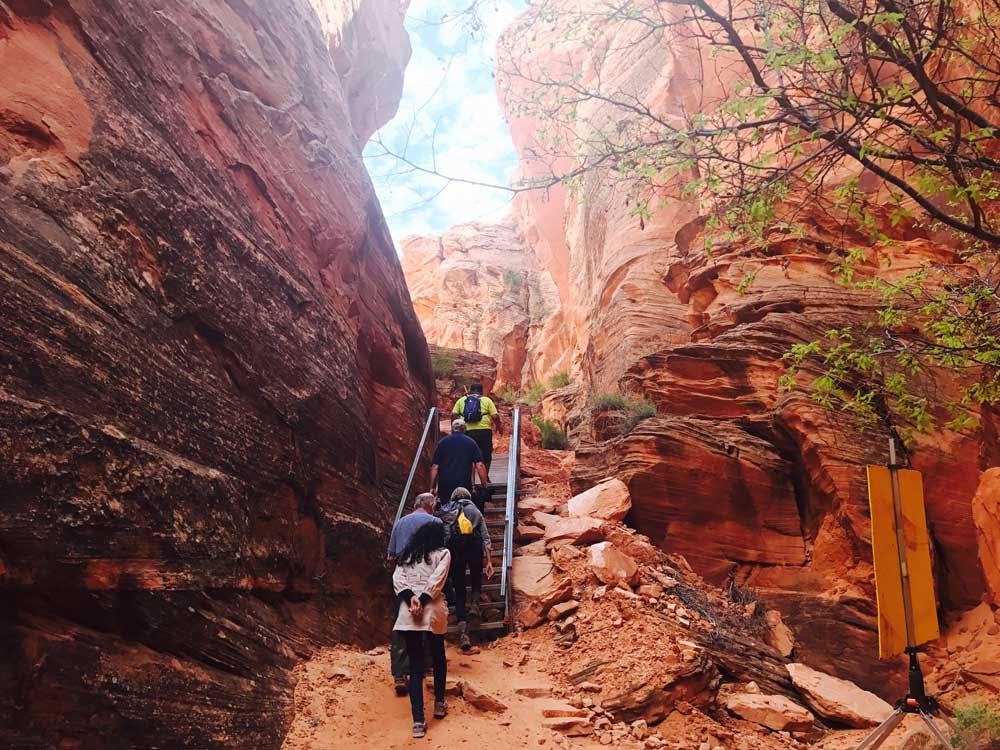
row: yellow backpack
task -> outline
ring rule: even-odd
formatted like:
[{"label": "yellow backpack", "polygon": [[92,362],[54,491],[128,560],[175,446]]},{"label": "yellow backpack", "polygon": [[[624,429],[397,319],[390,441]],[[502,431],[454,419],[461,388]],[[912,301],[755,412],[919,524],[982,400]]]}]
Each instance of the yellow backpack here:
[{"label": "yellow backpack", "polygon": [[474,530],[473,524],[464,513],[464,509],[461,509],[457,518],[457,525],[461,535],[471,535]]}]

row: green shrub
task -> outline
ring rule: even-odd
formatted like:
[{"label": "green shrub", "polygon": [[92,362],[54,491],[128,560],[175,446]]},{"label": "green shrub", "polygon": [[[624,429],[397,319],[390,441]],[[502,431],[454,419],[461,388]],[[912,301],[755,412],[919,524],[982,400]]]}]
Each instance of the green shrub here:
[{"label": "green shrub", "polygon": [[508,269],[503,272],[503,277],[505,285],[512,290],[519,290],[523,284],[524,279],[522,274]]},{"label": "green shrub", "polygon": [[570,382],[570,374],[566,371],[560,371],[551,375],[548,380],[549,388],[553,390],[568,386]]},{"label": "green shrub", "polygon": [[954,719],[959,733],[953,739],[955,746],[964,750],[978,750],[982,748],[995,747],[1000,740],[1000,711],[995,707],[987,703],[978,702],[964,704],[955,708]]},{"label": "green shrub", "polygon": [[431,353],[431,361],[434,374],[438,376],[445,376],[450,375],[454,371],[456,362],[455,357],[452,353],[438,350]]},{"label": "green shrub", "polygon": [[493,396],[507,403],[516,403],[520,398],[520,392],[508,384],[505,384],[499,388],[493,391]]},{"label": "green shrub", "polygon": [[645,419],[657,416],[657,408],[655,404],[647,399],[635,399],[616,392],[608,392],[596,395],[592,400],[593,409],[600,411],[618,411],[624,413],[624,432],[628,432]]},{"label": "green shrub", "polygon": [[612,410],[625,411],[627,408],[628,400],[624,395],[614,392],[600,393],[593,397],[592,402],[593,408],[597,410]]},{"label": "green shrub", "polygon": [[539,382],[535,382],[526,390],[521,394],[521,398],[530,405],[534,405],[538,403],[547,392],[543,383]]},{"label": "green shrub", "polygon": [[568,437],[566,431],[554,423],[539,416],[533,419],[534,424],[538,427],[541,433],[541,444],[544,449],[563,450],[568,449],[569,445]]}]

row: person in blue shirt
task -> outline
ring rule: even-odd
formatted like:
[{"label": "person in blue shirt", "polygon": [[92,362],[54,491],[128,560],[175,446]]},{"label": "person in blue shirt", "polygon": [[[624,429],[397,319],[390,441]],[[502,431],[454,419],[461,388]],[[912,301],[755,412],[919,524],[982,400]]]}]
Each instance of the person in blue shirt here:
[{"label": "person in blue shirt", "polygon": [[435,494],[443,501],[450,500],[455,489],[463,487],[471,492],[473,487],[473,472],[475,471],[484,487],[488,485],[489,481],[482,453],[476,442],[466,434],[466,422],[459,417],[452,422],[452,433],[437,444],[432,460],[430,483],[430,492]]}]

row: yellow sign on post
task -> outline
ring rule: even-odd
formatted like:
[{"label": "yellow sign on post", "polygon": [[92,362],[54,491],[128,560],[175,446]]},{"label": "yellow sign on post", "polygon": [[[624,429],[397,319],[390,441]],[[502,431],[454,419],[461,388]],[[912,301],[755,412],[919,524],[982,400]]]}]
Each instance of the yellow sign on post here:
[{"label": "yellow sign on post", "polygon": [[871,514],[872,542],[877,598],[880,658],[886,659],[904,652],[907,647],[914,647],[938,638],[939,634],[930,552],[930,543],[926,520],[921,475],[919,471],[868,465],[867,470]]}]

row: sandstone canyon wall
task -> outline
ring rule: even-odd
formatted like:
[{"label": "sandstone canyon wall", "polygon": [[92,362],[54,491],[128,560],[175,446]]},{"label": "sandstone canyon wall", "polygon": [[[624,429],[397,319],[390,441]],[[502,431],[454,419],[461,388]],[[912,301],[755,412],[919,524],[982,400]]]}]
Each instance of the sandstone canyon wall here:
[{"label": "sandstone canyon wall", "polygon": [[429,342],[437,346],[483,353],[497,361],[496,384],[518,386],[529,384],[551,372],[568,367],[558,295],[551,273],[539,264],[516,225],[509,220],[501,223],[469,223],[455,226],[440,236],[404,238],[401,244],[404,271],[416,312]]},{"label": "sandstone canyon wall", "polygon": [[[517,196],[514,208],[516,229],[535,256],[524,261],[535,272],[547,270],[555,287],[560,336],[528,342],[526,359],[570,362],[574,386],[543,401],[546,414],[567,423],[578,455],[572,483],[580,490],[611,474],[627,482],[634,502],[628,521],[668,550],[680,552],[707,578],[751,586],[782,612],[797,636],[797,658],[891,695],[898,665],[877,662],[864,464],[885,462],[889,424],[865,428],[816,404],[805,391],[779,389],[783,355],[794,343],[814,341],[828,329],[862,321],[873,315],[874,299],[838,283],[832,268],[840,247],[870,245],[868,238],[817,206],[789,204],[797,216],[797,232],[773,231],[762,244],[717,238],[707,246],[698,204],[673,193],[644,220],[635,215],[626,188],[603,172],[582,176],[572,193],[560,187]],[[668,24],[658,31],[619,19],[583,32],[560,26],[560,18],[601,17],[600,4],[585,0],[557,0],[554,13],[501,40],[500,93],[522,161],[521,174],[532,179],[558,163],[541,164],[539,133],[551,129],[531,112],[532,84],[504,72],[504,55],[536,82],[575,70],[574,82],[629,97],[668,123],[718,104],[734,74],[725,57],[679,44]],[[913,465],[923,471],[942,602],[947,610],[974,605],[985,592],[971,508],[981,469],[1000,463],[996,413],[984,408],[978,427],[963,433],[941,432],[918,439],[912,450]],[[872,249],[859,275],[873,274],[890,259],[892,275],[902,275],[927,260],[957,265],[958,255],[925,226],[913,221],[891,222],[874,183],[864,182],[876,224],[896,242],[890,258]],[[616,390],[653,401],[659,414],[623,434],[608,434],[591,404],[594,394]],[[596,142],[602,127],[614,126],[615,109],[595,98],[579,103],[573,116]],[[425,309],[420,317],[433,331],[441,319]]]},{"label": "sandstone canyon wall", "polygon": [[382,558],[385,526],[409,465],[431,394],[430,360],[393,247],[360,155],[365,138],[394,111],[409,50],[398,3],[391,0],[279,0],[252,4],[237,0],[7,0],[0,7],[0,552],[0,745],[19,748],[277,748],[291,713],[290,667],[318,644],[339,641],[370,643],[388,630]]}]

